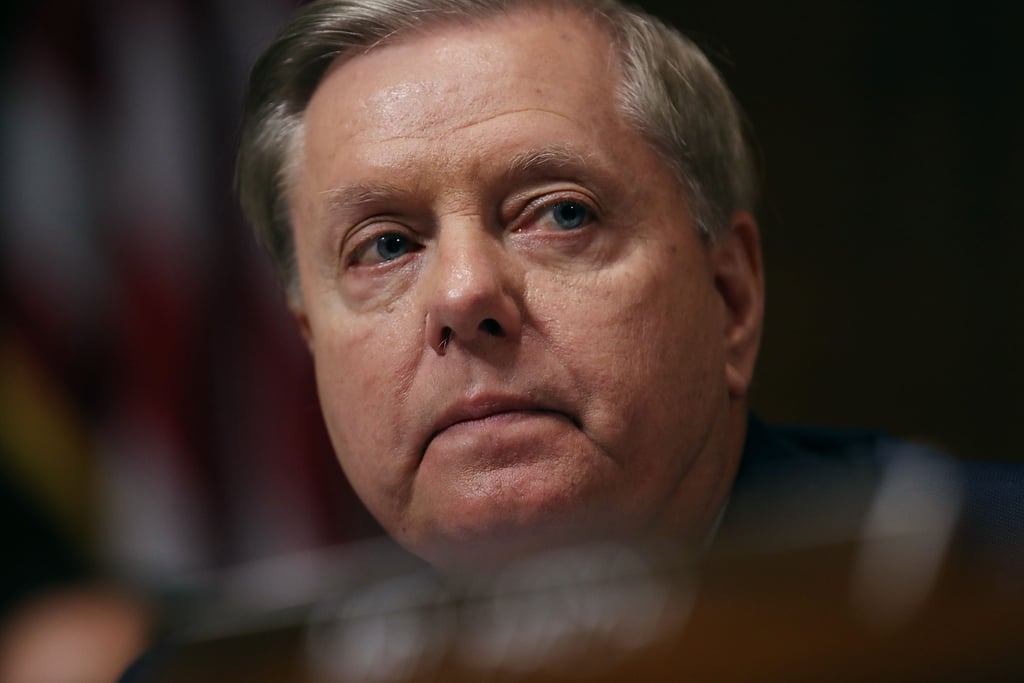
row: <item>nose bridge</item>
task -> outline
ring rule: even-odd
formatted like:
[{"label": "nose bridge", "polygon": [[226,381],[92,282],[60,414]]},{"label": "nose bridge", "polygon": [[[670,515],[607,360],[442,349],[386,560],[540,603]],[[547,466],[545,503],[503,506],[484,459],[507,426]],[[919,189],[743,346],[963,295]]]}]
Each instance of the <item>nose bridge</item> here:
[{"label": "nose bridge", "polygon": [[437,240],[438,257],[438,275],[446,297],[454,300],[471,302],[486,295],[491,288],[500,286],[497,275],[500,268],[499,264],[500,256],[492,237],[483,230],[471,225],[467,225],[468,221],[462,221],[441,231]]},{"label": "nose bridge", "polygon": [[448,219],[439,227],[435,244],[435,256],[430,265],[426,307],[426,332],[428,345],[444,353],[448,344],[476,342],[482,338],[505,337],[519,332],[519,309],[513,290],[515,280],[510,261],[501,241],[490,232],[479,218],[461,216]]}]

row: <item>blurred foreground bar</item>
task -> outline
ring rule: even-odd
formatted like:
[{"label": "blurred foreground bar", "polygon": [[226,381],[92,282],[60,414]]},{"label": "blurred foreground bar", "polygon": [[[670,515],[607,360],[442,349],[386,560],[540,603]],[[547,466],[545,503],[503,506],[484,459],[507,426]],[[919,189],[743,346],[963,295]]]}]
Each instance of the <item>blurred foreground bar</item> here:
[{"label": "blurred foreground bar", "polygon": [[528,681],[894,681],[1024,681],[1024,582],[1017,564],[982,563],[968,553],[948,552],[930,572],[914,574],[884,563],[886,557],[898,558],[914,538],[894,537],[749,552],[734,550],[703,558],[699,563],[665,550],[602,545],[554,552],[485,578],[441,579],[385,542],[318,562],[308,557],[305,571],[284,564],[225,577],[219,593],[206,596],[167,645],[155,651],[135,681],[243,682]]}]

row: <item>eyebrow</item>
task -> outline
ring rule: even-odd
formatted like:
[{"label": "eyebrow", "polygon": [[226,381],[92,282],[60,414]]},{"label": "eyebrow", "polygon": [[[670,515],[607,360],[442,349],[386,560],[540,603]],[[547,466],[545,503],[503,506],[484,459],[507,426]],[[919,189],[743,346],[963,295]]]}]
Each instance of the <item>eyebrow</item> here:
[{"label": "eyebrow", "polygon": [[[606,172],[598,160],[571,147],[555,145],[536,149],[530,149],[515,153],[506,160],[497,162],[501,165],[498,175],[506,185],[540,177],[549,178],[568,176],[605,176]],[[375,181],[347,183],[321,192],[326,199],[327,216],[335,217],[373,207],[413,198],[415,193],[409,189],[392,183]]]},{"label": "eyebrow", "polygon": [[514,154],[506,164],[505,175],[510,178],[526,177],[536,175],[560,174],[569,171],[577,172],[587,169],[593,165],[583,154],[572,148],[561,146],[557,146],[534,150],[528,150]]},{"label": "eyebrow", "polygon": [[372,206],[393,200],[397,197],[409,196],[408,191],[394,184],[377,182],[371,183],[356,182],[342,185],[326,190],[321,193],[326,199],[327,214],[332,217],[347,211],[357,210],[362,207]]}]

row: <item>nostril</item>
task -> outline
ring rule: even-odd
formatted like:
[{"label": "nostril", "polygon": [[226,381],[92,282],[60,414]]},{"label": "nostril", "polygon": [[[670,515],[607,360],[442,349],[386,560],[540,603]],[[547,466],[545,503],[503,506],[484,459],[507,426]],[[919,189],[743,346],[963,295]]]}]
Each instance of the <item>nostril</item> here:
[{"label": "nostril", "polygon": [[504,332],[500,324],[492,318],[486,318],[479,324],[479,329],[493,336],[503,336]]},{"label": "nostril", "polygon": [[439,349],[444,350],[450,341],[453,333],[452,327],[445,326],[441,332],[441,338],[439,344]]}]

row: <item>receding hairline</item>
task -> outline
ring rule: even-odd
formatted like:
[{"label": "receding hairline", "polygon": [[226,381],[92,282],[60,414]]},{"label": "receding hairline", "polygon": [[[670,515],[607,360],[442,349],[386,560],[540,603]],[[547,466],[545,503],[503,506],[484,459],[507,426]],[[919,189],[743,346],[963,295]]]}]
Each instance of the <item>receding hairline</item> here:
[{"label": "receding hairline", "polygon": [[[477,6],[471,11],[432,11],[419,13],[420,22],[395,29],[391,33],[345,55],[338,55],[338,59],[349,58],[368,53],[382,47],[415,39],[435,31],[443,31],[455,26],[479,27],[492,22],[528,14],[545,15],[549,18],[569,14],[589,22],[606,35],[612,45],[617,41],[611,17],[596,3],[589,3],[578,0],[507,0],[500,6],[485,5]],[[333,62],[327,71],[334,67]]]},{"label": "receding hairline", "polygon": [[324,70],[299,114],[295,118],[295,124],[290,131],[283,164],[285,182],[283,194],[291,214],[298,171],[304,161],[306,122],[311,103],[325,81],[336,71],[352,60],[382,49],[407,43],[458,27],[479,28],[495,22],[519,18],[532,13],[552,18],[562,15],[574,15],[590,24],[596,35],[603,35],[608,41],[604,45],[607,60],[608,74],[616,110],[625,125],[635,128],[618,101],[619,89],[623,84],[623,60],[618,45],[618,38],[606,14],[596,7],[584,6],[572,0],[514,0],[502,8],[484,7],[475,14],[425,14],[426,19],[420,24],[396,30],[384,38],[379,39],[364,47],[350,50],[333,58],[329,66]]}]

